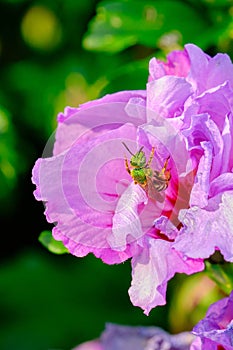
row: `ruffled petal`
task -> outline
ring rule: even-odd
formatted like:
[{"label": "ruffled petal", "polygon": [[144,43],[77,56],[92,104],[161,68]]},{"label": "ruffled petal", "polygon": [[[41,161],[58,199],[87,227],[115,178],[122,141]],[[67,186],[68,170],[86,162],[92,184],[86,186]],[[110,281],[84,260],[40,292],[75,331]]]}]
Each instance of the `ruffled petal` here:
[{"label": "ruffled petal", "polygon": [[183,110],[184,103],[191,94],[191,85],[183,78],[172,76],[165,76],[157,80],[147,83],[147,108],[154,111],[161,117],[170,118],[178,116],[182,114]]},{"label": "ruffled petal", "polygon": [[[217,196],[210,199],[207,208],[202,209],[195,206],[187,210],[181,210],[179,217],[180,220],[184,226],[181,231],[174,244],[173,245],[175,249],[192,258],[196,259],[200,258],[203,259],[207,258],[214,253],[215,249],[219,249],[223,255],[226,261],[233,262],[233,239],[232,241],[233,233],[233,191],[226,191],[221,196]],[[210,210],[211,206],[216,207],[215,201],[217,201],[217,207],[214,211]],[[219,204],[219,198],[221,199]]]},{"label": "ruffled petal", "polygon": [[122,195],[119,200],[116,207],[112,222],[112,233],[108,236],[108,241],[111,247],[115,250],[125,250],[127,243],[131,243],[135,241],[139,241],[142,237],[144,233],[143,232],[141,225],[140,217],[138,211],[138,207],[142,204],[146,204],[148,200],[145,191],[138,185],[131,183],[126,190]]},{"label": "ruffled petal", "polygon": [[190,205],[193,206],[195,205],[201,208],[206,207],[208,203],[209,192],[210,182],[210,174],[213,156],[212,144],[209,142],[202,141],[200,144],[204,152],[203,156],[200,159],[197,172],[192,190],[191,191],[190,201]]},{"label": "ruffled petal", "polygon": [[[54,157],[46,159],[40,159],[36,164],[33,170],[33,182],[37,187],[35,193],[36,199],[46,201],[46,211],[47,221],[57,223],[53,231],[55,238],[61,239],[70,251],[75,255],[82,256],[92,251],[96,256],[103,256],[104,261],[117,262],[127,259],[131,254],[127,246],[126,252],[114,252],[112,259],[111,252],[112,250],[107,240],[112,228],[112,220],[119,198],[128,186],[129,180],[132,180],[125,168],[123,156],[124,148],[121,141],[135,144],[136,132],[134,125],[127,124],[120,128],[113,130],[82,144],[80,141],[76,144],[68,151]],[[83,248],[78,251],[81,245]]]},{"label": "ruffled petal", "polygon": [[160,78],[165,75],[171,75],[181,77],[186,77],[189,71],[190,67],[190,63],[189,58],[186,51],[184,50],[182,51],[174,51],[168,54],[167,58],[167,62],[164,62],[159,60],[155,58],[152,58],[149,63],[149,81],[156,80]]},{"label": "ruffled petal", "polygon": [[228,81],[223,84],[213,88],[206,90],[200,95],[195,98],[192,103],[196,104],[198,110],[198,114],[205,114],[205,113],[209,114],[214,122],[218,127],[220,132],[221,133],[225,124],[225,120],[226,116],[228,116],[230,111],[232,111],[233,107],[233,90]]},{"label": "ruffled petal", "polygon": [[73,108],[67,107],[64,113],[60,113],[58,116],[58,127],[56,133],[56,141],[54,145],[53,154],[56,155],[66,150],[79,140],[82,139],[86,141],[96,136],[104,133],[126,123],[132,123],[136,126],[145,123],[145,109],[141,114],[133,115],[134,116],[128,114],[125,109],[130,100],[131,104],[136,103],[138,99],[142,101],[146,99],[146,91],[124,91],[118,93],[106,95],[106,96],[97,100],[91,101],[81,105],[77,108]]},{"label": "ruffled petal", "polygon": [[233,190],[233,173],[226,173],[222,174],[213,180],[210,185],[209,194],[210,197],[213,197],[217,195],[226,191],[230,191]]},{"label": "ruffled petal", "polygon": [[228,80],[233,87],[233,76],[232,63],[230,57],[226,54],[219,53],[213,57],[211,57],[206,54],[198,47],[192,44],[185,45],[185,49],[188,54],[190,60],[190,64],[191,68],[187,79],[192,82],[192,85],[194,85],[196,90],[200,93],[204,91],[214,87],[222,84]]},{"label": "ruffled petal", "polygon": [[233,77],[232,62],[228,54],[219,53],[214,56],[214,57],[210,59],[208,67],[208,78],[206,84],[207,82],[207,89],[211,88],[215,86],[218,86],[228,81],[233,89]]},{"label": "ruffled petal", "polygon": [[187,77],[187,81],[191,83],[194,89],[196,95],[200,94],[202,92],[206,89],[206,83],[207,77],[208,63],[210,59],[211,58],[200,49],[200,48],[193,44],[185,44],[185,49],[188,55],[190,62],[190,71]]},{"label": "ruffled petal", "polygon": [[157,229],[170,240],[174,240],[177,236],[179,233],[179,231],[175,225],[165,216],[161,216],[155,220],[154,223],[155,228]]},{"label": "ruffled petal", "polygon": [[[207,141],[209,146],[208,147],[209,151],[208,152],[209,156],[208,157],[210,162],[210,149],[212,149],[213,158],[211,161],[211,169],[209,169],[209,173],[210,181],[219,175],[221,171],[222,167],[222,160],[224,145],[223,141],[222,136],[217,126],[208,114],[203,114],[199,115],[195,115],[191,117],[191,123],[189,128],[182,131],[183,135],[187,138],[188,149],[199,158],[200,152],[203,148],[202,142]],[[206,171],[210,164],[206,164]],[[205,143],[205,148],[207,147],[207,143]],[[207,152],[207,149],[203,150]]]},{"label": "ruffled petal", "polygon": [[106,350],[150,350],[154,349],[187,350],[194,337],[190,332],[185,332],[171,335],[160,328],[151,326],[147,327],[133,326],[135,327],[117,325],[113,324],[107,324],[105,329],[101,336],[101,343]]},{"label": "ruffled petal", "polygon": [[199,322],[194,328],[192,333],[197,336],[201,338],[203,349],[217,349],[219,344],[219,347],[229,350],[233,349],[232,335],[233,333],[233,291],[228,298],[224,298],[211,305],[208,310],[204,319]]},{"label": "ruffled petal", "polygon": [[140,255],[132,258],[132,282],[129,291],[130,298],[133,304],[142,308],[147,316],[151,309],[159,305],[164,305],[166,302],[166,297],[167,283],[177,272],[182,273],[191,274],[204,269],[204,263],[200,260],[182,259],[182,256],[173,249],[171,243],[163,240],[148,238],[148,246],[144,248]]},{"label": "ruffled petal", "polygon": [[[122,91],[111,94],[108,94],[98,99],[81,104],[80,104],[78,108],[70,107],[66,107],[64,113],[59,113],[58,116],[58,120],[59,122],[63,122],[67,119],[71,117],[79,111],[82,110],[91,108],[100,105],[104,104],[117,103],[126,103],[132,98],[136,98],[136,97],[145,99],[146,98],[146,94],[145,90],[134,90],[130,91]],[[111,119],[110,115],[109,118]]]}]

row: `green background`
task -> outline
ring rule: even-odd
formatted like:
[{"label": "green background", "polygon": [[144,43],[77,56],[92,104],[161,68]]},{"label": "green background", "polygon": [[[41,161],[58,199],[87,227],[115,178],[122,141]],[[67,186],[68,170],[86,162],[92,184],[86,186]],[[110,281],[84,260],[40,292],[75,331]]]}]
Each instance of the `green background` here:
[{"label": "green background", "polygon": [[[56,117],[67,105],[73,106],[115,91],[130,89],[144,89],[147,80],[149,59],[154,56],[162,59],[172,49],[182,49],[185,43],[195,43],[211,55],[224,51],[233,57],[233,1],[221,0],[146,1],[142,0],[102,1],[51,0],[47,1],[0,0],[0,193],[1,227],[0,286],[0,350],[70,349],[81,342],[98,337],[107,322],[134,325],[156,325],[173,332],[191,329],[193,325],[204,313],[210,301],[218,298],[214,285],[201,274],[191,277],[177,276],[168,284],[168,306],[154,309],[148,318],[141,310],[131,305],[127,291],[130,285],[131,275],[130,261],[120,265],[108,266],[92,256],[79,259],[68,254],[60,255],[52,254],[37,240],[41,232],[51,230],[52,226],[47,223],[43,214],[44,208],[42,203],[35,200],[33,196],[34,187],[31,182],[31,170],[37,158],[41,157],[46,143],[56,129]],[[198,298],[202,290],[202,299]]]}]

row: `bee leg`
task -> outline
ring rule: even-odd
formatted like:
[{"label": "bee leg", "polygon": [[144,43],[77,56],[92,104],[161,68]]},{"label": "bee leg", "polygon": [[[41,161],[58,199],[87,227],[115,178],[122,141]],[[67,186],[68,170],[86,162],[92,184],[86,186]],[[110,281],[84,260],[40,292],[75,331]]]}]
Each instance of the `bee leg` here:
[{"label": "bee leg", "polygon": [[170,156],[165,160],[165,161],[164,165],[161,171],[162,175],[163,173],[166,181],[166,189],[168,186],[169,182],[171,178],[170,170],[167,170],[167,167]]},{"label": "bee leg", "polygon": [[164,165],[161,171],[161,173],[165,174],[166,172],[169,176],[170,172],[170,171],[167,170],[168,160],[169,162],[170,157],[169,155],[165,161]]},{"label": "bee leg", "polygon": [[125,167],[128,173],[131,175],[131,171],[129,167],[128,160],[126,157],[126,155],[124,159],[125,163]]},{"label": "bee leg", "polygon": [[155,151],[155,147],[152,147],[152,148],[148,162],[146,166],[149,166],[151,163],[153,159]]}]

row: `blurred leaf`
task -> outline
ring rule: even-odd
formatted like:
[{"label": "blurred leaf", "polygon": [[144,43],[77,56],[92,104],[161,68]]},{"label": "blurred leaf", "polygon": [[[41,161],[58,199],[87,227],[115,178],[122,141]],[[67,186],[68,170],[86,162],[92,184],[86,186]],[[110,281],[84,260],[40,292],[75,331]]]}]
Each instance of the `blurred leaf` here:
[{"label": "blurred leaf", "polygon": [[12,192],[15,187],[17,180],[18,174],[23,171],[25,166],[23,156],[21,158],[17,152],[17,137],[11,121],[10,115],[7,110],[0,106],[0,198],[2,203],[4,203],[2,209],[8,206],[9,199]]},{"label": "blurred leaf", "polygon": [[86,49],[104,51],[112,53],[120,51],[128,47],[138,43],[147,46],[152,47],[168,45],[172,48],[181,46],[188,41],[194,43],[198,43],[198,39],[208,27],[206,20],[201,14],[196,11],[195,7],[189,5],[181,1],[162,0],[154,1],[122,0],[124,1],[104,1],[98,4],[96,17],[90,22],[89,29],[83,40],[83,44]]},{"label": "blurred leaf", "polygon": [[115,70],[107,75],[109,82],[104,88],[101,92],[102,96],[108,93],[113,93],[122,90],[122,89],[127,90],[141,90],[139,89],[146,90],[146,85],[148,78],[148,73],[149,57],[148,59],[135,61],[131,63],[126,64]]},{"label": "blurred leaf", "polygon": [[[97,98],[100,91],[106,83],[106,79],[104,75],[109,70],[113,69],[118,59],[103,61],[98,53],[95,59],[95,70],[89,68],[93,62],[93,57],[88,53],[82,53],[79,57],[69,54],[57,61],[44,65],[32,60],[22,61],[11,65],[3,78],[10,91],[11,98],[15,100],[11,108],[15,108],[14,113],[23,123],[30,127],[31,130],[35,131],[40,139],[44,138],[48,138],[57,126],[56,119],[58,113],[63,111],[66,105],[74,107],[91,99]],[[103,68],[107,65],[106,70]]]},{"label": "blurred leaf", "polygon": [[231,263],[217,264],[213,264],[207,261],[205,262],[207,275],[217,284],[220,289],[221,290],[228,295],[233,289],[233,264]]},{"label": "blurred leaf", "polygon": [[53,238],[52,233],[51,231],[43,231],[40,235],[38,239],[41,244],[45,247],[51,252],[55,254],[60,254],[69,253],[68,249],[65,247],[61,241],[58,241]]},{"label": "blurred leaf", "polygon": [[187,276],[180,274],[176,275],[169,283],[170,297],[167,303],[170,305],[169,312],[169,322],[172,333],[178,333],[187,330],[191,330],[196,323],[205,316],[206,311],[209,305],[222,298],[222,294],[221,292],[213,281],[207,277],[205,273],[198,273],[187,277]]},{"label": "blurred leaf", "polygon": [[204,2],[209,7],[213,6],[220,7],[232,6],[232,0],[202,0],[203,4]]},{"label": "blurred leaf", "polygon": [[93,255],[89,255],[83,259],[67,254],[62,256],[49,254],[45,249],[37,250],[30,248],[30,250],[0,265],[0,350],[29,350],[56,349],[69,350],[77,344],[99,336],[104,328],[106,322],[135,325],[156,325],[164,327],[167,321],[166,306],[157,308],[151,312],[150,317],[145,316],[140,308],[136,308],[130,302],[127,290],[130,284],[130,262],[110,266],[103,263],[100,259],[96,259]]},{"label": "blurred leaf", "polygon": [[28,0],[0,0],[3,2],[13,4],[21,3],[28,2]]}]

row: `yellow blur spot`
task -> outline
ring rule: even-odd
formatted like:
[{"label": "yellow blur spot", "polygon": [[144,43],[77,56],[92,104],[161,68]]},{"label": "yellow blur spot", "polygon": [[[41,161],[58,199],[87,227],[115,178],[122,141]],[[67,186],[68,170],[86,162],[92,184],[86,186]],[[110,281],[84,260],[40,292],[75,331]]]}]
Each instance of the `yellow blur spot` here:
[{"label": "yellow blur spot", "polygon": [[172,31],[168,33],[164,33],[160,38],[158,43],[158,47],[162,50],[163,50],[165,54],[167,54],[172,51],[175,50],[181,50],[182,48],[182,44],[181,46],[182,40],[182,36],[180,32],[178,31]]},{"label": "yellow blur spot", "polygon": [[2,173],[3,173],[6,178],[10,179],[14,179],[16,177],[16,173],[14,168],[9,162],[7,159],[2,159],[0,163],[0,169]]},{"label": "yellow blur spot", "polygon": [[8,131],[9,123],[7,116],[7,115],[3,109],[1,107],[0,110],[0,135],[7,132]]},{"label": "yellow blur spot", "polygon": [[[64,106],[73,106],[77,107],[78,105],[94,99],[98,98],[101,91],[107,84],[108,82],[105,77],[100,77],[98,80],[91,84],[88,83],[83,75],[77,72],[74,72],[69,74],[66,78],[65,83],[65,90],[61,91],[56,100],[54,104],[55,110],[54,116],[59,112],[64,109]],[[56,127],[56,120],[54,120],[54,127]]]},{"label": "yellow blur spot", "polygon": [[121,27],[123,23],[121,18],[117,16],[112,16],[110,19],[110,20],[112,27],[116,28],[120,28]]},{"label": "yellow blur spot", "polygon": [[147,22],[152,22],[152,23],[156,22],[156,21],[158,18],[158,14],[156,9],[154,8],[156,7],[148,6],[146,5],[144,8],[143,15],[144,13],[144,18],[145,18]]},{"label": "yellow blur spot", "polygon": [[52,11],[45,7],[41,6],[32,6],[28,11],[23,18],[21,25],[21,30],[23,38],[28,45],[34,48],[45,51],[54,49],[60,42],[62,33],[60,24],[57,18]]}]

